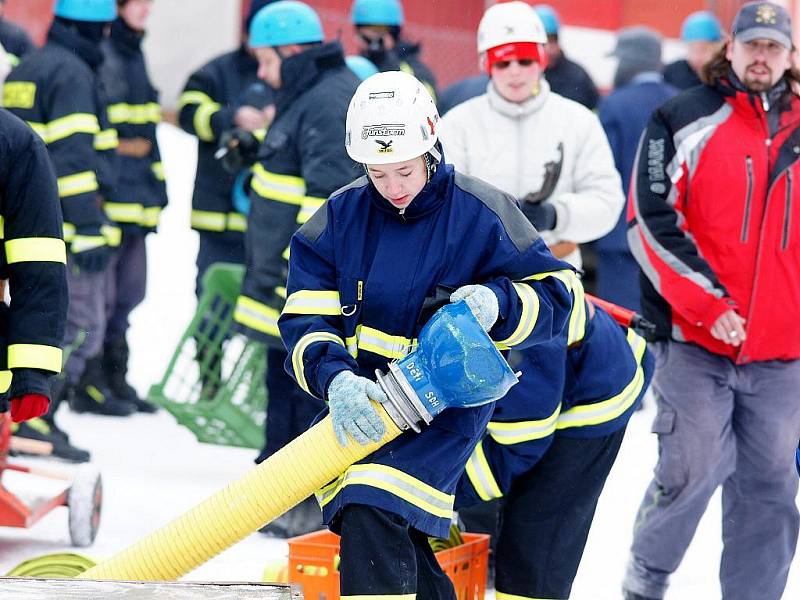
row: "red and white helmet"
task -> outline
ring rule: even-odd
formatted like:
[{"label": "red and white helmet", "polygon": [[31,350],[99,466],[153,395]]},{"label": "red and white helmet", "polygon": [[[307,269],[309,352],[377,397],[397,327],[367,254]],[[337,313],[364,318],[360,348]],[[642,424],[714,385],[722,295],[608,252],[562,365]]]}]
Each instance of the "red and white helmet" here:
[{"label": "red and white helmet", "polygon": [[547,42],[546,30],[541,20],[532,7],[524,2],[517,0],[493,5],[484,14],[479,24],[477,40],[478,52],[486,55],[486,68],[489,73],[493,64],[500,61],[530,59],[540,63],[543,69],[547,66],[547,57],[544,46]]},{"label": "red and white helmet", "polygon": [[407,161],[419,157],[432,150],[438,139],[439,114],[432,98],[426,87],[412,75],[399,71],[387,71],[370,76],[359,85],[349,106],[346,119],[346,151],[354,161],[366,164],[387,164]]}]

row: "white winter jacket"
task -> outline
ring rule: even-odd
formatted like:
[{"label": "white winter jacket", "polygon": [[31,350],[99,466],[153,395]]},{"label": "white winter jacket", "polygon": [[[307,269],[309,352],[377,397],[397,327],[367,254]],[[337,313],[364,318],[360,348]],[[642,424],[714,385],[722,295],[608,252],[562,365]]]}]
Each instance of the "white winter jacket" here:
[{"label": "white winter jacket", "polygon": [[[439,131],[447,162],[452,163],[458,171],[480,178],[521,200],[527,194],[542,189],[546,163],[560,160],[559,144],[563,149],[563,160],[559,179],[549,200],[554,203],[557,213],[556,230],[541,233],[549,245],[561,240],[582,243],[594,240],[608,233],[617,222],[625,201],[621,183],[606,136],[597,117],[582,105],[551,92],[546,80],[542,80],[538,94],[521,104],[511,103],[502,98],[490,81],[486,93],[453,108],[444,117]],[[581,266],[580,250],[564,258],[577,267]]]}]

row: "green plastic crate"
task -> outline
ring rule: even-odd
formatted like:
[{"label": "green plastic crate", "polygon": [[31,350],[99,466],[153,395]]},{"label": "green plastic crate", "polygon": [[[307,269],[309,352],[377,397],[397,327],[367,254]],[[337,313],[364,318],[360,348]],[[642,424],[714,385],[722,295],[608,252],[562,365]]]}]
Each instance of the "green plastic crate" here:
[{"label": "green plastic crate", "polygon": [[196,313],[183,335],[160,382],[149,389],[148,399],[167,410],[183,425],[193,432],[200,442],[260,449],[264,446],[264,426],[267,398],[265,386],[266,352],[265,346],[233,331],[233,313],[245,270],[242,265],[220,263],[212,266],[203,277],[204,291],[200,299]]}]

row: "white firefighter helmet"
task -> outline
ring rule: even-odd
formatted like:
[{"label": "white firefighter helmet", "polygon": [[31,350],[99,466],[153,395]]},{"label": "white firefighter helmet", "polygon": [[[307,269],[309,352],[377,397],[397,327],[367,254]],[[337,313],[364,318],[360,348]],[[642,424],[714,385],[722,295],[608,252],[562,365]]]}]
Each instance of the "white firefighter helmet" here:
[{"label": "white firefighter helmet", "polygon": [[354,161],[366,164],[387,164],[401,162],[422,156],[433,148],[438,138],[439,115],[434,102],[426,87],[412,75],[398,71],[388,71],[371,75],[359,85],[347,110],[345,149]]},{"label": "white firefighter helmet", "polygon": [[524,42],[542,44],[547,43],[547,35],[543,23],[533,8],[521,0],[492,5],[484,14],[478,28],[477,44],[479,53],[483,53],[492,48],[498,47],[506,44]]}]

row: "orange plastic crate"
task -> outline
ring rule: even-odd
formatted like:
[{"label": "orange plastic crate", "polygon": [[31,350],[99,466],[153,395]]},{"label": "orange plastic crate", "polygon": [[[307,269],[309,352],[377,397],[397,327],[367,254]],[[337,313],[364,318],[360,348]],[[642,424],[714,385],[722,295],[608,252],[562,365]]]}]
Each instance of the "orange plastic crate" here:
[{"label": "orange plastic crate", "polygon": [[[289,549],[288,580],[292,583],[302,585],[305,600],[338,600],[340,596],[338,563],[339,565],[339,536],[327,531],[319,531],[288,539]],[[436,556],[444,571],[453,582],[458,600],[483,600],[487,579],[489,544],[489,536],[484,534],[463,533],[464,544],[453,548],[437,552]]]}]

